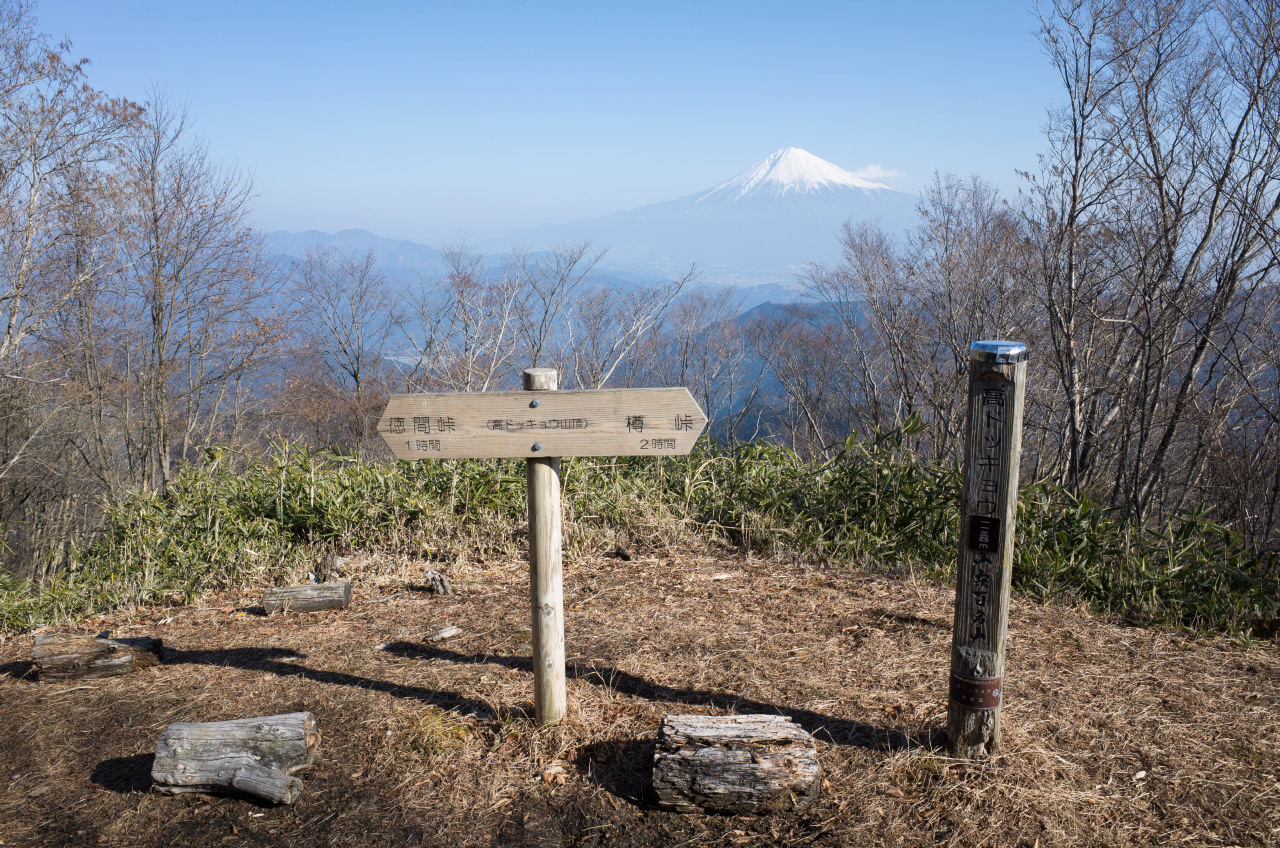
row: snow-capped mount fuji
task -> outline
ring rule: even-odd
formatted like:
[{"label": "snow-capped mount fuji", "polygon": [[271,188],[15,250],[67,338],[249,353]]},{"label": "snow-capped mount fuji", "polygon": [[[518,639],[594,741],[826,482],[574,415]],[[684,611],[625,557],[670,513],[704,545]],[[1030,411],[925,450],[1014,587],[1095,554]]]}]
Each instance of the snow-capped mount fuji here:
[{"label": "snow-capped mount fuji", "polygon": [[836,262],[840,255],[839,234],[844,221],[876,220],[892,234],[912,225],[916,197],[849,171],[795,146],[780,150],[725,182],[691,195],[599,218],[508,233],[506,240],[536,249],[589,238],[595,246],[608,249],[601,266],[634,274],[665,275],[679,273],[695,262],[708,283],[793,283],[808,262]]},{"label": "snow-capped mount fuji", "polygon": [[719,185],[696,199],[698,203],[719,200],[734,202],[753,196],[781,198],[791,195],[819,195],[825,193],[838,193],[841,189],[876,190],[891,190],[885,184],[864,179],[800,148],[790,147],[779,150],[761,162],[730,180]]},{"label": "snow-capped mount fuji", "polygon": [[[590,238],[596,248],[608,249],[596,276],[622,285],[680,274],[696,263],[706,283],[754,285],[774,301],[795,298],[798,288],[797,276],[809,262],[833,263],[840,259],[839,235],[844,221],[876,220],[888,232],[897,234],[913,223],[916,197],[845,169],[796,147],[783,148],[725,182],[687,196],[595,219],[487,235],[477,234],[471,244],[489,255],[490,264],[497,266],[514,245],[537,251]],[[408,280],[445,273],[440,252],[424,245],[378,237],[365,231],[345,230],[333,235],[319,232],[266,234],[274,251],[284,257],[301,258],[309,247],[326,243],[350,254],[374,251],[381,269],[393,277]]]}]

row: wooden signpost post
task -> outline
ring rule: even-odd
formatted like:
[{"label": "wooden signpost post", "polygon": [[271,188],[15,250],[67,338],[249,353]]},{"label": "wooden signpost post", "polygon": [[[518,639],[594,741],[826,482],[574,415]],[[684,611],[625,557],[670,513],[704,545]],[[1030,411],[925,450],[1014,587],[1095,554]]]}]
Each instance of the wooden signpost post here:
[{"label": "wooden signpost post", "polygon": [[1020,342],[978,341],[971,346],[968,418],[962,496],[960,535],[947,728],[951,751],[955,756],[980,757],[993,753],[999,745],[1007,617],[1012,566],[1026,372],[1027,347]]},{"label": "wooden signpost post", "polygon": [[557,371],[532,367],[523,371],[523,392],[410,394],[392,396],[377,428],[399,459],[526,457],[529,526],[530,588],[533,631],[533,655],[536,721],[540,726],[561,721],[566,710],[561,555],[560,456],[688,455],[708,420],[686,388],[557,391]]}]

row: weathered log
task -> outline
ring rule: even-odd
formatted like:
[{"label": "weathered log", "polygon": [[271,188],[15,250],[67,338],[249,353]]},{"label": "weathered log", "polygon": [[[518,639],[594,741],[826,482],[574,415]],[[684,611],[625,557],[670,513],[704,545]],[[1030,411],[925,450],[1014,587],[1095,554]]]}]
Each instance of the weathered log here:
[{"label": "weathered log", "polygon": [[141,668],[157,665],[160,661],[161,640],[144,637],[114,639],[76,635],[54,634],[36,634],[33,639],[32,657],[39,671],[40,681],[49,681],[112,676],[126,674]]},{"label": "weathered log", "polygon": [[270,588],[265,591],[263,604],[266,612],[271,613],[279,611],[306,612],[330,609],[343,609],[349,607],[351,600],[351,585],[349,580],[329,583],[277,588]]},{"label": "weathered log", "polygon": [[426,642],[437,642],[444,641],[453,637],[459,635],[463,632],[461,628],[455,625],[450,625],[432,633],[426,637]]},{"label": "weathered log", "polygon": [[277,769],[265,768],[258,766],[243,766],[232,775],[231,786],[242,793],[257,796],[278,804],[292,804],[301,795],[303,784],[299,778],[287,774]]},{"label": "weathered log", "polygon": [[797,809],[811,801],[820,786],[821,769],[812,737],[788,718],[774,715],[737,715],[731,716],[669,715],[665,717],[657,738],[652,785],[662,806],[685,812],[757,813]]},{"label": "weathered log", "polygon": [[158,740],[152,772],[156,790],[165,793],[242,791],[277,803],[291,804],[301,794],[302,781],[290,775],[313,764],[321,738],[314,717],[309,711],[271,716],[209,723],[176,723],[168,726]]}]

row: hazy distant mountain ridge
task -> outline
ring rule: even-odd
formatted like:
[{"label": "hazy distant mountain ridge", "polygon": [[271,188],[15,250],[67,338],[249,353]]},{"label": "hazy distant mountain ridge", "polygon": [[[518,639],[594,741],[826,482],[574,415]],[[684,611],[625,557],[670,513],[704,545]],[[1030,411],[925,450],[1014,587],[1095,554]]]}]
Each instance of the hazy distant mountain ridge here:
[{"label": "hazy distant mountain ridge", "polygon": [[430,246],[411,241],[382,237],[363,229],[344,229],[332,234],[316,230],[300,232],[272,231],[265,234],[268,249],[273,253],[294,259],[303,259],[308,250],[316,246],[329,246],[349,255],[363,255],[372,250],[383,272],[399,277],[416,273],[422,273],[431,276],[445,273],[446,266],[440,251]]},{"label": "hazy distant mountain ridge", "polygon": [[[842,168],[797,147],[781,149],[725,182],[691,195],[598,218],[477,237],[473,244],[486,254],[489,268],[498,269],[515,244],[536,251],[586,240],[607,251],[594,276],[610,287],[622,288],[683,273],[695,262],[706,284],[744,287],[744,309],[768,300],[783,302],[798,297],[798,276],[809,262],[835,263],[840,257],[839,233],[844,220],[875,220],[892,233],[911,226],[917,198]],[[267,233],[268,243],[274,253],[300,259],[311,246],[324,243],[350,254],[373,250],[383,271],[408,283],[419,275],[436,276],[445,272],[443,257],[435,248],[405,240],[383,238],[363,230],[343,230],[331,235],[317,231]]]},{"label": "hazy distant mountain ridge", "polygon": [[875,220],[893,233],[912,225],[917,198],[855,174],[799,148],[789,147],[778,151],[729,180],[704,191],[604,217],[510,232],[509,239],[536,247],[586,239],[609,250],[604,264],[631,271],[644,269],[663,274],[676,273],[695,261],[708,281],[725,284],[792,283],[808,262],[837,262],[840,252],[838,237],[844,220]]}]

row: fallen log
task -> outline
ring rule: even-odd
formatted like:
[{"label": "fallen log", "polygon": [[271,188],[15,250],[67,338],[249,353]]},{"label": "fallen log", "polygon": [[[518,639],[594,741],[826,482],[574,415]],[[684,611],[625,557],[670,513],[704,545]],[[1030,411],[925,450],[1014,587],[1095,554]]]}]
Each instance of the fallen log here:
[{"label": "fallen log", "polygon": [[36,634],[33,639],[32,658],[39,671],[39,680],[43,682],[112,676],[126,674],[141,668],[157,665],[160,661],[161,640],[144,637],[115,639],[77,635],[53,634]]},{"label": "fallen log", "polygon": [[277,803],[292,804],[301,794],[303,781],[291,775],[313,764],[321,738],[314,717],[309,711],[271,716],[209,723],[176,723],[168,726],[157,741],[152,777],[156,791],[167,794],[239,791]]},{"label": "fallen log", "polygon": [[268,614],[279,611],[306,612],[330,609],[346,609],[351,603],[351,585],[349,581],[327,583],[278,588],[270,588],[265,591],[263,605]]},{"label": "fallen log", "polygon": [[233,773],[231,780],[231,786],[240,792],[262,798],[274,803],[290,805],[301,795],[303,784],[301,780],[276,769],[265,768],[258,766],[244,766]]},{"label": "fallen log", "polygon": [[653,787],[661,806],[684,812],[757,813],[797,809],[806,805],[816,794],[820,784],[821,769],[812,737],[788,718],[774,715],[736,715],[732,716],[668,715],[664,719],[657,738],[653,776]]},{"label": "fallen log", "polygon": [[461,628],[455,625],[450,625],[432,633],[426,637],[426,642],[437,642],[444,641],[453,637],[459,635],[463,632]]}]

